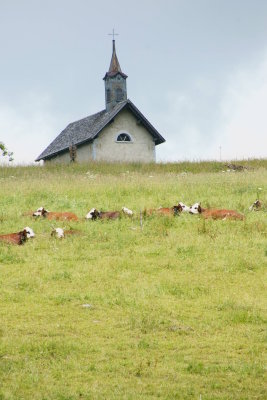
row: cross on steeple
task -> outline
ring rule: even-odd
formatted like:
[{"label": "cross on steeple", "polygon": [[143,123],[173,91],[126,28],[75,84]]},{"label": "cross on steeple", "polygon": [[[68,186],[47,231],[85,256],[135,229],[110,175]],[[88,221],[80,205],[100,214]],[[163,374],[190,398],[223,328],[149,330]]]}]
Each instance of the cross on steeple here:
[{"label": "cross on steeple", "polygon": [[113,30],[111,34],[107,34],[113,36],[113,41],[114,39],[115,41],[114,36],[118,36],[120,34],[115,33],[114,28],[113,29]]}]

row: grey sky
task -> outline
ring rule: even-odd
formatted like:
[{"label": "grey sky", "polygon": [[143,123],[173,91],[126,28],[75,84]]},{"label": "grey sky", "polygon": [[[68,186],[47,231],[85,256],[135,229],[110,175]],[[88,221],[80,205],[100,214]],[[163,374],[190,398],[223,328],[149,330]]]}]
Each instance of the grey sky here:
[{"label": "grey sky", "polygon": [[1,52],[0,75],[0,139],[13,151],[17,162],[30,162],[71,122],[104,109],[104,84],[102,79],[109,66],[111,55],[111,36],[106,35],[114,28],[120,34],[116,38],[117,52],[122,71],[128,75],[127,84],[128,96],[166,139],[166,143],[157,147],[157,160],[218,159],[220,145],[223,158],[267,157],[267,118],[266,114],[267,94],[267,0],[189,0],[125,1],[45,0],[0,0],[0,44]]}]

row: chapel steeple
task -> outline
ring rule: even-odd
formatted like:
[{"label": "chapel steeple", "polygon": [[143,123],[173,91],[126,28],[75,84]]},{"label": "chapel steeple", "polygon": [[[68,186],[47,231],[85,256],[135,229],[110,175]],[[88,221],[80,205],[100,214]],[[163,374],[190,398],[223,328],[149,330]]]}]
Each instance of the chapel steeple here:
[{"label": "chapel steeple", "polygon": [[127,100],[127,94],[126,83],[127,75],[122,72],[116,53],[115,41],[113,38],[112,43],[112,56],[110,64],[109,71],[105,75],[104,79],[105,83],[105,98],[106,110],[108,111],[114,107],[114,106],[120,102]]}]

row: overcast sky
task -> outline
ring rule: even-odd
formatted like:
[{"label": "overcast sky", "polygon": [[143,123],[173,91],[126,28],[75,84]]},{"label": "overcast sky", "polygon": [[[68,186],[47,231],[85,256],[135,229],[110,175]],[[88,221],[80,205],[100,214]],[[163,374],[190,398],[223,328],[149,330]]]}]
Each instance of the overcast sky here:
[{"label": "overcast sky", "polygon": [[226,159],[267,157],[267,0],[261,0],[117,0],[108,1],[74,0],[0,0],[0,138],[14,154],[16,162],[31,163],[69,123],[104,109],[105,103],[103,78],[109,67],[112,50],[112,37],[107,35],[115,28],[117,54],[123,72],[128,75],[127,84],[128,96],[167,141],[157,147],[157,161],[166,161],[217,159]]}]

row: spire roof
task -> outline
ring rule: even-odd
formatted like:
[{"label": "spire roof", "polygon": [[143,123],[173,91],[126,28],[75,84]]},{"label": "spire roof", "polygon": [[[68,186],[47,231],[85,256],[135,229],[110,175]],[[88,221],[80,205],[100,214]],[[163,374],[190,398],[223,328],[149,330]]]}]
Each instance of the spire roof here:
[{"label": "spire roof", "polygon": [[122,72],[120,66],[116,53],[115,42],[115,40],[113,40],[113,47],[112,56],[110,64],[109,71],[107,72],[111,73],[118,72]]},{"label": "spire roof", "polygon": [[108,77],[112,77],[118,74],[119,73],[125,78],[127,78],[127,75],[122,72],[121,69],[116,53],[115,42],[114,38],[112,41],[112,55],[109,70],[106,74],[104,78],[105,79]]}]

